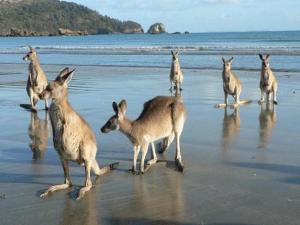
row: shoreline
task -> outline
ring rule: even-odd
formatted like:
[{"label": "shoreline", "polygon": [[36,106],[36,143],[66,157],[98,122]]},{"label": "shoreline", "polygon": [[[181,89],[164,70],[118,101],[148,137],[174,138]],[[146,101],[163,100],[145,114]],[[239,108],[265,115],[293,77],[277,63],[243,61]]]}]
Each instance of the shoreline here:
[{"label": "shoreline", "polygon": [[[96,67],[102,68],[100,67],[107,68],[118,68],[131,69],[129,68],[136,69],[165,69],[169,70],[171,68],[168,66],[154,66],[149,65],[145,66],[121,65],[114,65],[86,64],[70,64],[64,63],[60,64],[54,63],[56,64],[44,63],[43,62],[42,66],[54,66],[69,67],[93,67],[98,68]],[[222,71],[222,67],[186,67],[182,66],[181,68],[182,70],[193,71],[199,71],[197,72],[206,71]],[[282,73],[290,73],[294,75],[298,75],[300,71],[300,69],[272,69],[273,72]],[[250,72],[259,72],[262,70],[259,68],[256,69],[252,68],[244,68],[232,67],[233,71]],[[19,63],[0,63],[0,65],[4,66],[9,65],[17,65],[28,66],[28,63],[25,63],[21,62]],[[285,75],[283,76],[287,76],[289,75]]]}]

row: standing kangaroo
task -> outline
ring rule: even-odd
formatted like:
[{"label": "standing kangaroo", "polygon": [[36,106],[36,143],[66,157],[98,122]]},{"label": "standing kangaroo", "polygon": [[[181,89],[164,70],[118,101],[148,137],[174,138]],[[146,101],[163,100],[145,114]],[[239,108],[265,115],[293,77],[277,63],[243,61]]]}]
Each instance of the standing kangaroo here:
[{"label": "standing kangaroo", "polygon": [[171,51],[172,57],[172,61],[170,73],[170,91],[174,90],[173,89],[173,82],[176,90],[176,91],[180,90],[180,91],[182,90],[181,85],[182,87],[183,78],[183,74],[180,67],[179,59],[178,55],[178,51],[173,51],[173,50]]},{"label": "standing kangaroo", "polygon": [[176,154],[175,158],[179,170],[183,172],[183,166],[181,157],[180,142],[180,136],[182,132],[186,118],[186,111],[183,103],[181,97],[158,96],[145,103],[143,111],[137,119],[133,121],[128,119],[126,116],[127,105],[126,100],[122,100],[119,104],[113,102],[112,106],[115,113],[106,123],[101,129],[102,133],[107,133],[112,130],[119,130],[129,138],[133,145],[133,149],[134,153],[132,171],[134,174],[136,171],[136,164],[138,155],[141,148],[142,152],[141,164],[140,169],[141,173],[144,173],[144,162],[148,149],[149,145],[151,142],[153,159],[147,162],[149,166],[156,163],[157,159],[154,146],[154,141],[164,138],[168,138],[167,149],[176,136]]},{"label": "standing kangaroo", "polygon": [[228,95],[229,95],[233,96],[235,100],[235,105],[233,106],[236,106],[240,104],[240,95],[242,91],[242,85],[241,83],[235,74],[232,72],[231,67],[233,61],[233,57],[232,57],[228,60],[224,60],[226,59],[222,58],[223,64],[223,69],[222,76],[223,82],[224,100],[224,104],[219,104],[217,107],[225,106],[225,108],[228,104]]},{"label": "standing kangaroo", "polygon": [[[41,66],[36,52],[34,48],[30,46],[29,45],[29,50],[30,50],[22,59],[26,61],[30,60],[31,61],[28,68],[29,73],[26,87],[27,93],[30,99],[31,109],[34,111],[36,111],[35,107],[37,103],[40,99],[39,94],[41,94],[47,86],[48,84],[47,78]],[[48,107],[48,104],[47,99],[43,99],[45,100],[45,108],[47,111]]]},{"label": "standing kangaroo", "polygon": [[52,126],[54,146],[58,153],[63,167],[65,180],[63,184],[52,186],[41,195],[41,197],[45,197],[50,193],[58,190],[62,190],[68,188],[72,185],[69,174],[68,162],[72,161],[85,166],[85,185],[80,191],[77,200],[83,197],[85,193],[89,191],[92,187],[91,174],[90,176],[91,171],[98,176],[108,172],[119,164],[115,163],[100,169],[96,160],[97,145],[95,136],[90,126],[79,114],[75,112],[68,101],[68,84],[73,75],[74,71],[70,71],[66,68],[60,72],[60,73],[53,82],[50,83],[40,96],[42,99],[47,98],[52,98],[52,101],[49,113]]},{"label": "standing kangaroo", "polygon": [[273,103],[275,104],[279,103],[277,101],[277,95],[278,83],[274,73],[272,71],[270,67],[270,55],[268,54],[264,57],[263,55],[259,54],[259,56],[262,62],[261,74],[260,78],[260,82],[261,98],[259,102],[260,103],[264,102],[266,95],[267,101],[271,101],[271,96],[273,93]]}]

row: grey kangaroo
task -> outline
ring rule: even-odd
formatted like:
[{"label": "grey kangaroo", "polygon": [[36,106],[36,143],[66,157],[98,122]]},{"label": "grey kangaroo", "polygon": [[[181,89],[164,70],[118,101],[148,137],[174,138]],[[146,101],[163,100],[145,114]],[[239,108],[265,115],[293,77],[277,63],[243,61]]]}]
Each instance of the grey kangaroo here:
[{"label": "grey kangaroo", "polygon": [[[48,84],[47,78],[41,66],[36,52],[34,48],[30,46],[29,45],[29,50],[30,50],[23,58],[23,60],[27,61],[31,61],[28,68],[29,75],[28,76],[27,85],[26,87],[27,93],[30,99],[31,109],[34,111],[36,111],[35,107],[37,103],[40,99],[39,94],[41,94],[47,86]],[[45,103],[45,108],[47,111],[48,107],[48,104],[47,99],[44,99]]]},{"label": "grey kangaroo", "polygon": [[267,99],[267,101],[271,101],[271,97],[273,94],[273,103],[276,104],[278,103],[277,98],[278,83],[274,73],[272,71],[270,67],[270,55],[268,54],[265,56],[259,54],[259,56],[262,62],[261,74],[260,78],[260,82],[261,98],[259,102],[260,103],[264,102],[265,100],[265,95]]},{"label": "grey kangaroo", "polygon": [[91,175],[91,171],[98,176],[108,172],[116,167],[119,163],[115,163],[100,169],[96,160],[97,145],[95,136],[89,124],[73,109],[68,100],[68,84],[72,77],[75,70],[70,71],[66,68],[60,72],[60,73],[53,82],[50,83],[40,96],[42,99],[47,98],[52,98],[52,101],[49,113],[52,126],[54,146],[58,153],[62,164],[65,178],[63,184],[52,186],[41,195],[41,197],[45,197],[52,192],[69,188],[72,184],[70,179],[68,162],[71,161],[76,162],[85,167],[85,185],[80,190],[77,200],[83,197],[92,187]]},{"label": "grey kangaroo", "polygon": [[135,120],[129,120],[126,116],[127,105],[126,100],[122,100],[119,104],[113,102],[112,106],[115,113],[100,130],[104,133],[108,133],[112,130],[119,130],[128,137],[132,144],[134,153],[132,171],[134,174],[136,171],[136,164],[139,153],[142,149],[142,153],[140,169],[141,173],[144,173],[144,163],[149,144],[151,143],[153,159],[148,162],[149,165],[156,163],[157,159],[154,146],[154,141],[164,138],[167,139],[165,149],[169,147],[175,136],[176,138],[176,154],[175,158],[179,170],[183,172],[183,165],[181,155],[180,142],[180,138],[186,118],[186,111],[183,103],[181,97],[158,96],[150,100],[144,104],[144,108],[139,117]]},{"label": "grey kangaroo", "polygon": [[223,82],[224,100],[224,104],[217,104],[216,107],[227,107],[228,105],[228,95],[229,95],[233,96],[235,100],[235,105],[234,103],[233,107],[236,107],[243,104],[247,104],[251,102],[251,100],[240,100],[240,96],[242,91],[242,85],[240,81],[232,70],[232,63],[234,58],[232,57],[228,60],[224,60],[226,59],[222,58],[223,63],[223,67],[222,78]]},{"label": "grey kangaroo", "polygon": [[183,78],[183,74],[180,67],[179,58],[178,54],[179,55],[178,51],[173,51],[173,50],[171,51],[172,57],[172,61],[170,73],[170,91],[174,90],[173,89],[173,85],[174,83],[174,87],[177,92],[182,90],[181,85],[182,87]]}]

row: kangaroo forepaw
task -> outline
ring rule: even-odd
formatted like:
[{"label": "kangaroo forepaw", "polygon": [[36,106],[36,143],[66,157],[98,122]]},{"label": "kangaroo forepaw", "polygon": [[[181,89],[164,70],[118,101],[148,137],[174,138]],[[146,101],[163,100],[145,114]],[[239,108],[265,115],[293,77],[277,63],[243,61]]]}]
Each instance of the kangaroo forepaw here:
[{"label": "kangaroo forepaw", "polygon": [[277,105],[279,103],[277,102],[279,101],[275,100],[272,102]]}]

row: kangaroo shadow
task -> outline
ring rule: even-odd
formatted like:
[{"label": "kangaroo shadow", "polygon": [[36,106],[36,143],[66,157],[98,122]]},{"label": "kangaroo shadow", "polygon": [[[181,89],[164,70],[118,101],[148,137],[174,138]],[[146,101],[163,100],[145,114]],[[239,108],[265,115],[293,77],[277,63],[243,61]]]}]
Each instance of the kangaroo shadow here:
[{"label": "kangaroo shadow", "polygon": [[[64,225],[67,224],[71,224],[73,225],[78,224],[95,225],[100,224],[99,218],[99,210],[97,207],[97,190],[96,192],[94,188],[85,196],[86,197],[75,204],[73,199],[76,199],[76,195],[71,198],[67,195],[65,195],[64,202],[64,207],[61,213],[60,218],[60,224]],[[75,191],[71,191],[68,195],[74,195]]]},{"label": "kangaroo shadow", "polygon": [[269,141],[272,135],[272,130],[273,130],[276,123],[277,118],[276,115],[276,106],[272,103],[268,102],[266,103],[262,103],[261,105],[261,109],[259,117],[259,148],[266,149],[268,146]]},{"label": "kangaroo shadow", "polygon": [[236,138],[239,133],[240,125],[240,120],[239,107],[234,108],[232,113],[230,114],[228,114],[228,110],[226,106],[224,109],[223,127],[222,130],[222,148],[224,153],[228,152],[231,148],[231,146],[233,142]]},{"label": "kangaroo shadow", "polygon": [[29,146],[33,154],[33,159],[36,160],[40,160],[44,158],[45,151],[47,150],[48,144],[49,130],[48,113],[49,112],[45,111],[45,119],[40,119],[37,113],[33,112],[31,112],[31,116],[30,123],[28,129],[28,134],[31,142],[30,142]]}]

